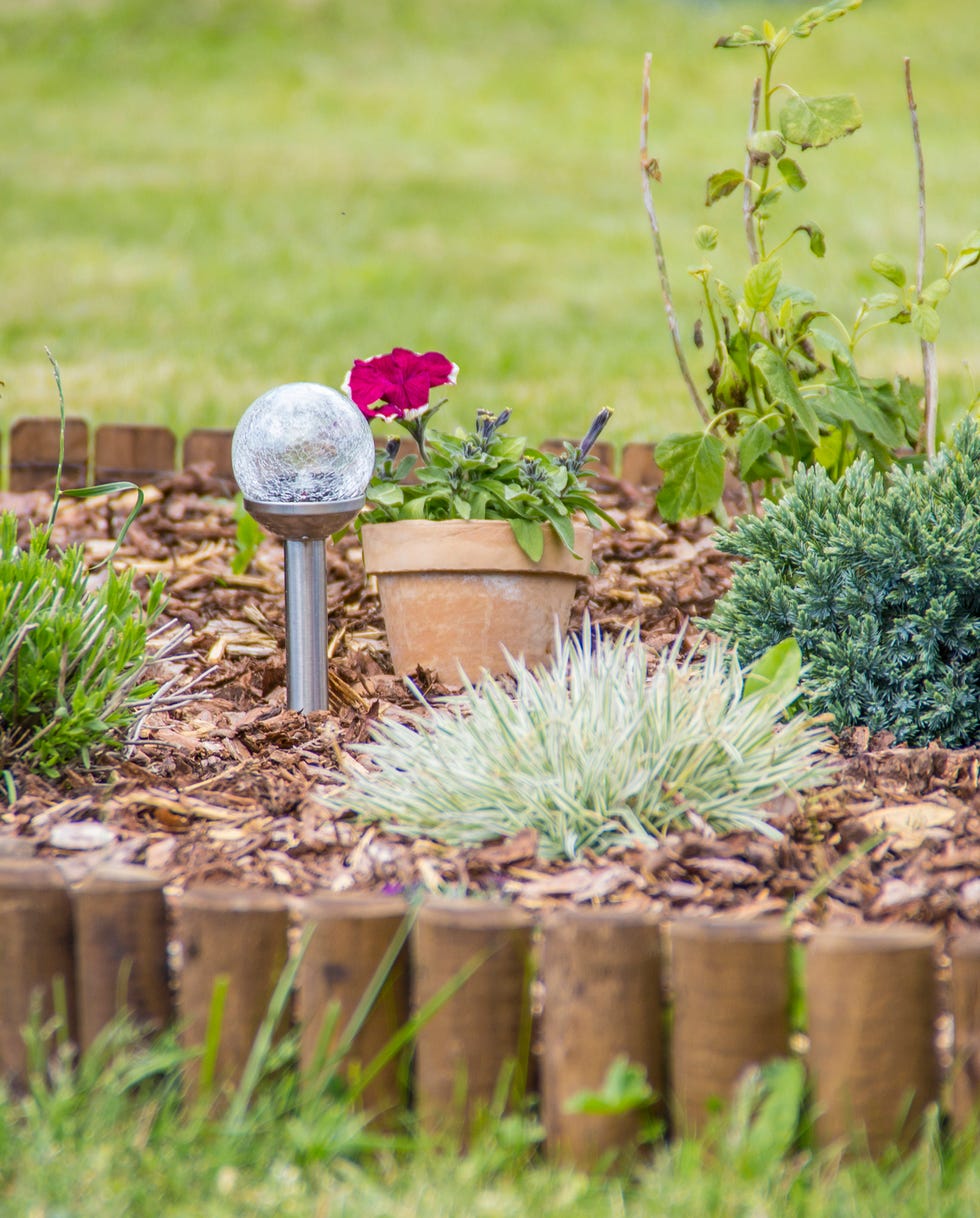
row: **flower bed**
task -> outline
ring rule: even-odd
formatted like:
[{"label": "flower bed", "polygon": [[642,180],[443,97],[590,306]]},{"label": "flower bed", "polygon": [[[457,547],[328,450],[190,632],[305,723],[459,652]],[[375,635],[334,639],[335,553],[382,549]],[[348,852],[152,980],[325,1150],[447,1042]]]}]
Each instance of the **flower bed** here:
[{"label": "flower bed", "polygon": [[[774,819],[785,838],[774,844],[744,833],[712,838],[694,831],[672,835],[657,849],[620,851],[571,863],[540,862],[530,833],[471,851],[401,841],[341,821],[325,821],[311,795],[337,778],[337,757],[347,745],[365,739],[372,718],[414,705],[402,683],[389,675],[377,597],[365,585],[354,535],[329,548],[332,712],[308,717],[284,710],[282,554],[276,541],[263,542],[245,574],[230,574],[236,534],[233,504],[195,470],[159,481],[121,550],[124,560],[144,572],[167,571],[171,613],[192,627],[191,657],[180,666],[187,675],[205,672],[198,701],[151,718],[132,757],[116,768],[116,778],[67,774],[60,785],[18,773],[17,801],[3,811],[2,847],[7,853],[55,857],[72,877],[109,858],[159,868],[173,885],[217,879],[304,894],[320,886],[333,890],[492,892],[536,910],[563,903],[647,906],[667,914],[738,908],[747,916],[786,911],[796,900],[799,926],[815,921],[918,921],[948,928],[980,924],[980,816],[977,812],[978,750],[893,749],[856,731],[844,743],[840,781],[798,809],[787,805]],[[602,531],[595,542],[600,574],[583,586],[573,609],[573,628],[587,608],[593,620],[610,632],[635,619],[647,644],[662,649],[706,612],[729,583],[730,561],[712,547],[710,525],[700,521],[665,527],[654,519],[649,496],[610,478],[599,483],[603,505],[623,526],[623,532]],[[104,557],[126,512],[123,500],[64,503],[55,530],[59,543],[85,538],[91,559]],[[49,497],[40,494],[2,498],[25,518],[46,519]],[[440,692],[420,674],[426,693]]]}]

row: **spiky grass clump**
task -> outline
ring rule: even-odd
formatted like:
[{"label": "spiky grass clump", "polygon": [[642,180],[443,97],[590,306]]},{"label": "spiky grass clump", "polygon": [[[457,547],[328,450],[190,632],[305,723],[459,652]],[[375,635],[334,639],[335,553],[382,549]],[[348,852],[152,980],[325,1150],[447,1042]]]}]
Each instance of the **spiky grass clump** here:
[{"label": "spiky grass clump", "polygon": [[813,757],[826,732],[802,715],[781,723],[787,699],[770,693],[745,694],[743,674],[733,654],[715,642],[699,657],[679,660],[675,650],[661,657],[648,678],[646,651],[634,630],[613,641],[587,625],[581,636],[558,642],[552,664],[532,671],[516,660],[509,661],[516,687],[511,694],[503,682],[488,677],[437,707],[427,705],[405,723],[383,722],[372,728],[373,742],[359,747],[375,768],[351,776],[349,785],[323,798],[330,811],[350,810],[396,834],[467,846],[534,828],[542,856],[572,858],[587,848],[600,853],[617,844],[650,839],[697,820],[716,830],[747,828],[774,836],[763,806],[776,795],[826,782],[826,768]]}]

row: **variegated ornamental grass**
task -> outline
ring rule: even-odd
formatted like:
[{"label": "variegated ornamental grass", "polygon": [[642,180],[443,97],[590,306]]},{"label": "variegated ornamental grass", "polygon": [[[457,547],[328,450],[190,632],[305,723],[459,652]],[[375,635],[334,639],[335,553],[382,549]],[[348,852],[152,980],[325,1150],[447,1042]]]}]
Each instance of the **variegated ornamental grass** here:
[{"label": "variegated ornamental grass", "polygon": [[697,655],[679,659],[676,648],[659,656],[648,675],[648,653],[633,629],[614,639],[591,629],[587,620],[581,635],[557,641],[553,662],[534,671],[511,658],[511,676],[466,684],[462,693],[422,707],[405,722],[380,722],[372,728],[372,742],[357,748],[368,767],[350,774],[348,785],[322,797],[331,813],[349,810],[395,834],[467,846],[534,828],[542,857],[574,857],[586,849],[601,852],[621,843],[653,840],[671,830],[697,824],[719,831],[746,829],[777,836],[767,817],[766,804],[781,793],[805,790],[827,781],[828,765],[818,750],[827,737],[826,728],[801,714],[786,718],[785,709],[794,695],[772,685],[754,689],[731,651],[714,641]]}]

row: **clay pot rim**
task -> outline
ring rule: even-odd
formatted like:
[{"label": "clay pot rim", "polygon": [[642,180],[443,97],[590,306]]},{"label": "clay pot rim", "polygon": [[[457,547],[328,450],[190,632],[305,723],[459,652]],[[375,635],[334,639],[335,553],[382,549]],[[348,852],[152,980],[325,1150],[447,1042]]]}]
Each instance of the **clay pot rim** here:
[{"label": "clay pot rim", "polygon": [[491,572],[583,576],[589,572],[594,530],[587,524],[574,523],[576,554],[568,550],[551,528],[546,528],[544,552],[539,562],[533,563],[516,542],[509,522],[505,520],[486,520],[468,521],[453,519],[444,521],[408,520],[366,524],[362,526],[361,537],[365,567],[370,574],[381,575],[403,572]]}]

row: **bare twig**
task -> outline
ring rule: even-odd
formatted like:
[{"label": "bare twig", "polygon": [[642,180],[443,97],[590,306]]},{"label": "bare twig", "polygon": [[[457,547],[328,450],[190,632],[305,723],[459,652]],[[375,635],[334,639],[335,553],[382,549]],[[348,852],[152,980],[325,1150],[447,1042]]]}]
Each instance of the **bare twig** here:
[{"label": "bare twig", "polygon": [[700,416],[705,423],[710,422],[711,416],[699,394],[683,351],[669,280],[661,236],[650,185],[651,179],[660,180],[660,171],[656,159],[649,156],[648,149],[651,55],[647,53],[644,60],[640,154],[643,195],[652,233],[666,315],[678,364],[692,400]]},{"label": "bare twig", "polygon": [[743,217],[751,264],[756,265],[760,260],[753,219],[753,197],[751,175],[753,162],[750,147],[752,139],[757,129],[761,97],[762,78],[756,78],[752,98],[747,138],[743,193]]},{"label": "bare twig", "polygon": [[[916,276],[916,294],[922,294],[926,249],[926,209],[925,172],[916,103],[912,86],[910,57],[904,57],[904,66],[907,100],[911,121],[918,176],[919,237]],[[938,374],[935,343],[920,339],[922,356],[924,383],[924,402],[926,453],[930,457],[935,455],[938,405]]]}]

